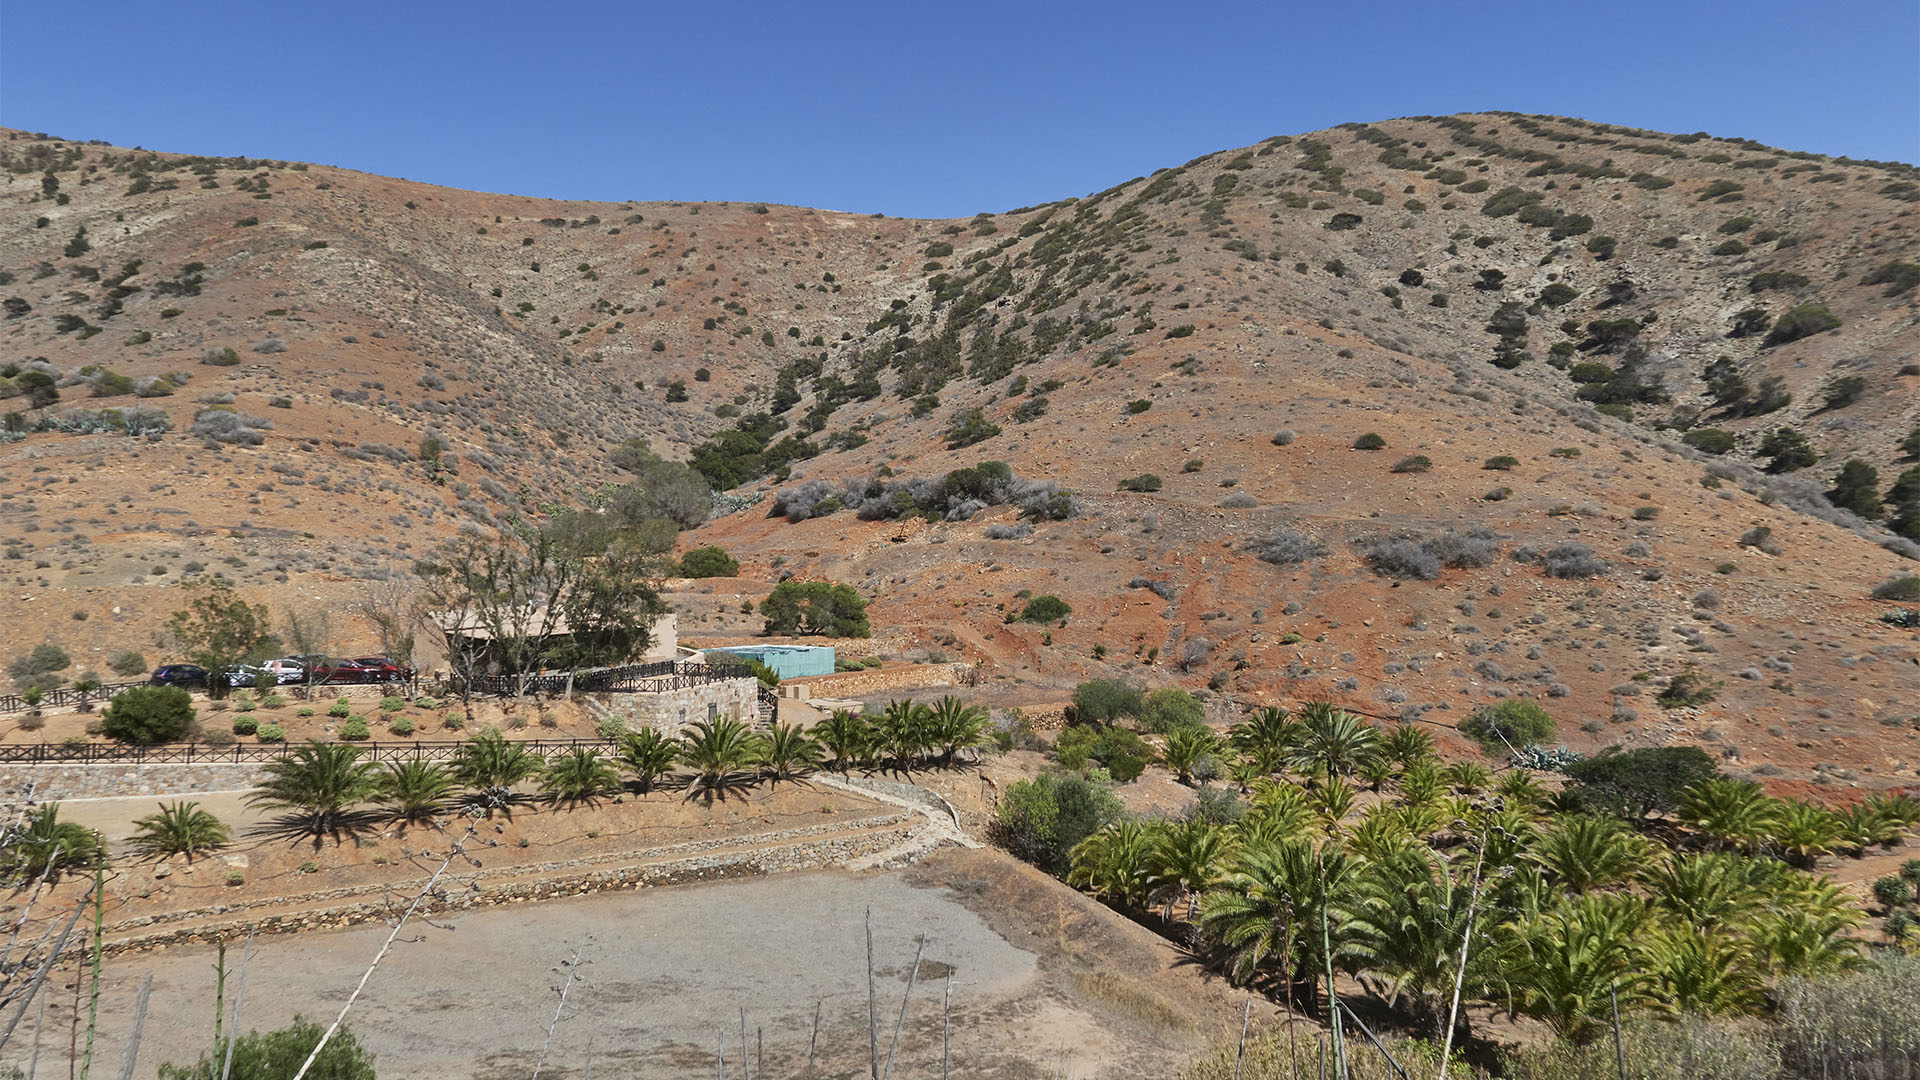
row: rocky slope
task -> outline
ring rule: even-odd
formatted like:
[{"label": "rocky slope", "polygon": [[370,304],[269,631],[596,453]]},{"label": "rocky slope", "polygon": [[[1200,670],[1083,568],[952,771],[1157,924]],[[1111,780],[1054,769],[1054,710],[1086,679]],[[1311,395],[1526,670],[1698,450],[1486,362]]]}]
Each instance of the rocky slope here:
[{"label": "rocky slope", "polygon": [[[51,637],[96,668],[113,649],[144,648],[195,566],[248,585],[283,611],[338,611],[363,581],[406,566],[460,526],[582,501],[619,476],[607,453],[634,435],[744,494],[685,540],[727,546],[751,580],[683,593],[683,633],[739,634],[755,624],[738,606],[784,574],[845,579],[871,597],[882,649],[980,659],[987,676],[1058,686],[1097,673],[1207,687],[1243,700],[1330,695],[1373,713],[1448,722],[1501,695],[1540,696],[1573,743],[1710,738],[1748,767],[1869,780],[1910,778],[1920,755],[1915,638],[1878,622],[1873,586],[1912,569],[1906,542],[1820,498],[1849,457],[1878,466],[1884,487],[1909,465],[1900,444],[1920,420],[1913,169],[1553,118],[1487,114],[1354,125],[1213,155],[1079,199],[956,221],[910,221],[741,204],[560,203],[441,189],[322,167],[156,154],[13,134],[0,145],[5,360],[55,376],[61,401],[22,416],[70,418],[4,447],[7,656]],[[1020,522],[1020,506],[939,504],[954,519],[888,518],[887,500],[940,495],[927,482],[989,458],[1076,497],[1071,517]],[[73,409],[160,409],[173,430],[132,439]],[[1784,427],[1804,434],[1811,466],[1767,476],[1761,442]],[[1652,696],[1688,670],[1724,685],[1699,708],[1663,709]],[[1073,608],[1063,624],[1008,623],[1027,595],[1056,594]]]}]

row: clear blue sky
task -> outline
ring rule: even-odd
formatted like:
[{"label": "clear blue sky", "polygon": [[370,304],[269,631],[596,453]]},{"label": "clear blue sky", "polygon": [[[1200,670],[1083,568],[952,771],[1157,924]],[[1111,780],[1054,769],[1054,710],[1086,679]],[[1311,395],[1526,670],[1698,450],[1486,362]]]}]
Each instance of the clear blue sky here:
[{"label": "clear blue sky", "polygon": [[943,3],[661,3],[567,0],[544,3],[195,0],[185,3],[0,0],[0,125],[170,151],[314,161],[464,188],[562,198],[755,200],[903,216],[958,216],[1083,194],[1217,150],[1348,121],[1490,109],[1556,114],[1671,131],[1746,137],[1791,149],[1910,162],[1920,160],[1920,5],[1911,0],[1618,1],[1602,4],[1422,3]]}]

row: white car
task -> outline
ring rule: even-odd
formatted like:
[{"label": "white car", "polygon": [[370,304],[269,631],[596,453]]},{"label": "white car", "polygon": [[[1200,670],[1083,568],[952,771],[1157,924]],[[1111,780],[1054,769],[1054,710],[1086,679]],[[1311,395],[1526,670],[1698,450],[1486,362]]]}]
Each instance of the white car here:
[{"label": "white car", "polygon": [[280,684],[300,683],[306,678],[306,668],[299,660],[288,658],[265,661],[260,665],[260,669],[274,674]]}]

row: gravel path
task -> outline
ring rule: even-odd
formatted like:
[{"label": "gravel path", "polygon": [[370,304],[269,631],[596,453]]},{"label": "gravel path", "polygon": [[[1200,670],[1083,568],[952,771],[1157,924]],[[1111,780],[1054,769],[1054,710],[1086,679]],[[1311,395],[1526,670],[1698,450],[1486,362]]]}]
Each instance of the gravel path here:
[{"label": "gravel path", "polygon": [[[766,1076],[799,1075],[804,1066],[815,1004],[823,1001],[821,1077],[864,1073],[867,1039],[863,913],[873,911],[883,1058],[920,933],[928,940],[897,1075],[938,1072],[941,977],[951,966],[956,1020],[1003,1006],[1035,975],[1035,955],[1008,943],[943,889],[914,887],[896,876],[816,873],[657,889],[469,913],[436,925],[412,922],[348,1018],[355,1035],[376,1054],[382,1080],[526,1077],[530,1074],[564,981],[563,963],[578,946],[582,963],[542,1077],[580,1077],[592,1043],[594,1076],[657,1078],[713,1076],[714,1037],[725,1031],[731,1073],[739,1051],[741,1007],[764,1038]],[[188,1061],[208,1041],[213,993],[212,950],[195,948],[113,962],[102,1001],[102,1047],[118,1064],[135,988],[149,970],[156,974],[137,1076],[153,1077],[159,1060]],[[256,942],[242,1028],[280,1026],[297,1011],[324,1022],[337,1012],[389,929],[379,925]],[[25,1058],[30,1020],[6,1056]],[[66,1039],[50,1014],[48,1039]]]}]

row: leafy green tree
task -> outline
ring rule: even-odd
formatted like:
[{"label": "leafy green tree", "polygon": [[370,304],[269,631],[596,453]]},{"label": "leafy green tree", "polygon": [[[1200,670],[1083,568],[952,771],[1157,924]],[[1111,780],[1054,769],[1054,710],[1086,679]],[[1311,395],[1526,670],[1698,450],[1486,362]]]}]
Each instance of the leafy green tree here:
[{"label": "leafy green tree", "polygon": [[106,841],[98,832],[77,824],[58,820],[59,803],[53,802],[44,805],[29,815],[22,830],[0,853],[0,865],[9,879],[33,878],[45,873],[55,879],[68,870],[90,867],[106,856]]},{"label": "leafy green tree", "polygon": [[1811,466],[1817,463],[1818,455],[1807,437],[1795,429],[1783,426],[1774,430],[1764,437],[1758,448],[1758,454],[1770,458],[1766,472],[1780,474]]},{"label": "leafy green tree", "polygon": [[1045,773],[1031,780],[1018,781],[1009,786],[1001,798],[997,812],[996,826],[1010,850],[1059,877],[1071,870],[1071,852],[1082,840],[1122,817],[1125,808],[1111,790],[1071,773]]},{"label": "leafy green tree", "polygon": [[577,746],[548,761],[540,776],[543,793],[556,805],[572,807],[584,803],[592,806],[602,797],[618,789],[620,782],[618,773],[596,749]]},{"label": "leafy green tree", "polygon": [[192,729],[195,713],[190,694],[180,687],[150,685],[133,687],[116,694],[101,713],[102,732],[113,738],[136,743],[180,742]]},{"label": "leafy green tree", "polygon": [[[297,1074],[325,1033],[325,1028],[297,1014],[289,1026],[262,1034],[256,1030],[233,1041],[230,1071],[225,1071],[228,1049],[224,1040],[194,1065],[184,1067],[165,1062],[159,1066],[159,1080],[220,1080],[224,1073],[228,1080],[284,1080]],[[350,1029],[343,1025],[327,1043],[305,1075],[311,1080],[376,1080],[373,1055],[360,1046]]]},{"label": "leafy green tree", "polygon": [[[205,578],[185,586],[191,597],[185,610],[175,612],[168,621],[168,634],[175,646],[191,661],[215,674],[232,665],[256,661],[279,653],[281,640],[272,632],[272,621],[266,606],[246,603],[227,583]],[[210,693],[218,696],[225,694],[225,681],[216,677],[210,681]]]},{"label": "leafy green tree", "polygon": [[248,804],[289,811],[270,824],[268,833],[294,839],[310,837],[316,851],[329,835],[337,843],[372,826],[376,817],[359,806],[379,795],[381,777],[375,764],[360,761],[357,747],[312,741],[272,760],[265,766],[266,776],[247,800]]},{"label": "leafy green tree", "polygon": [[1879,490],[1879,478],[1877,469],[1858,458],[1848,459],[1836,477],[1834,487],[1825,493],[1834,506],[1847,510],[1863,518],[1876,519],[1881,515],[1882,500]]},{"label": "leafy green tree", "polygon": [[386,805],[388,818],[404,825],[427,824],[445,810],[457,787],[454,777],[439,763],[421,760],[389,762],[385,776],[381,776],[377,797]]},{"label": "leafy green tree", "polygon": [[764,634],[820,634],[837,637],[863,638],[871,637],[871,627],[866,612],[866,602],[851,586],[824,581],[788,581],[778,584],[760,605],[760,612],[765,617]]},{"label": "leafy green tree", "polygon": [[1634,820],[1676,808],[1686,790],[1719,774],[1713,759],[1697,746],[1653,747],[1622,751],[1617,746],[1605,748],[1594,756],[1568,765],[1564,771],[1573,783],[1573,795],[1585,806]]},{"label": "leafy green tree", "polygon": [[662,778],[670,774],[679,757],[680,749],[679,744],[662,736],[652,728],[641,728],[640,730],[626,733],[619,738],[616,759],[617,766],[632,777],[637,790],[642,793],[650,792]]},{"label": "leafy green tree", "polygon": [[176,802],[170,805],[159,804],[159,813],[136,819],[133,846],[144,856],[162,858],[177,854],[184,855],[190,864],[194,855],[223,846],[229,842],[231,832],[212,812],[200,810],[198,802]]},{"label": "leafy green tree", "polygon": [[1479,709],[1459,725],[1459,729],[1491,753],[1501,753],[1526,746],[1546,743],[1552,740],[1556,731],[1556,724],[1552,716],[1531,699],[1511,698]]},{"label": "leafy green tree", "polygon": [[1205,716],[1204,705],[1190,693],[1182,689],[1169,687],[1151,691],[1145,696],[1140,715],[1145,730],[1160,734],[1172,732],[1179,728],[1204,724]]}]

